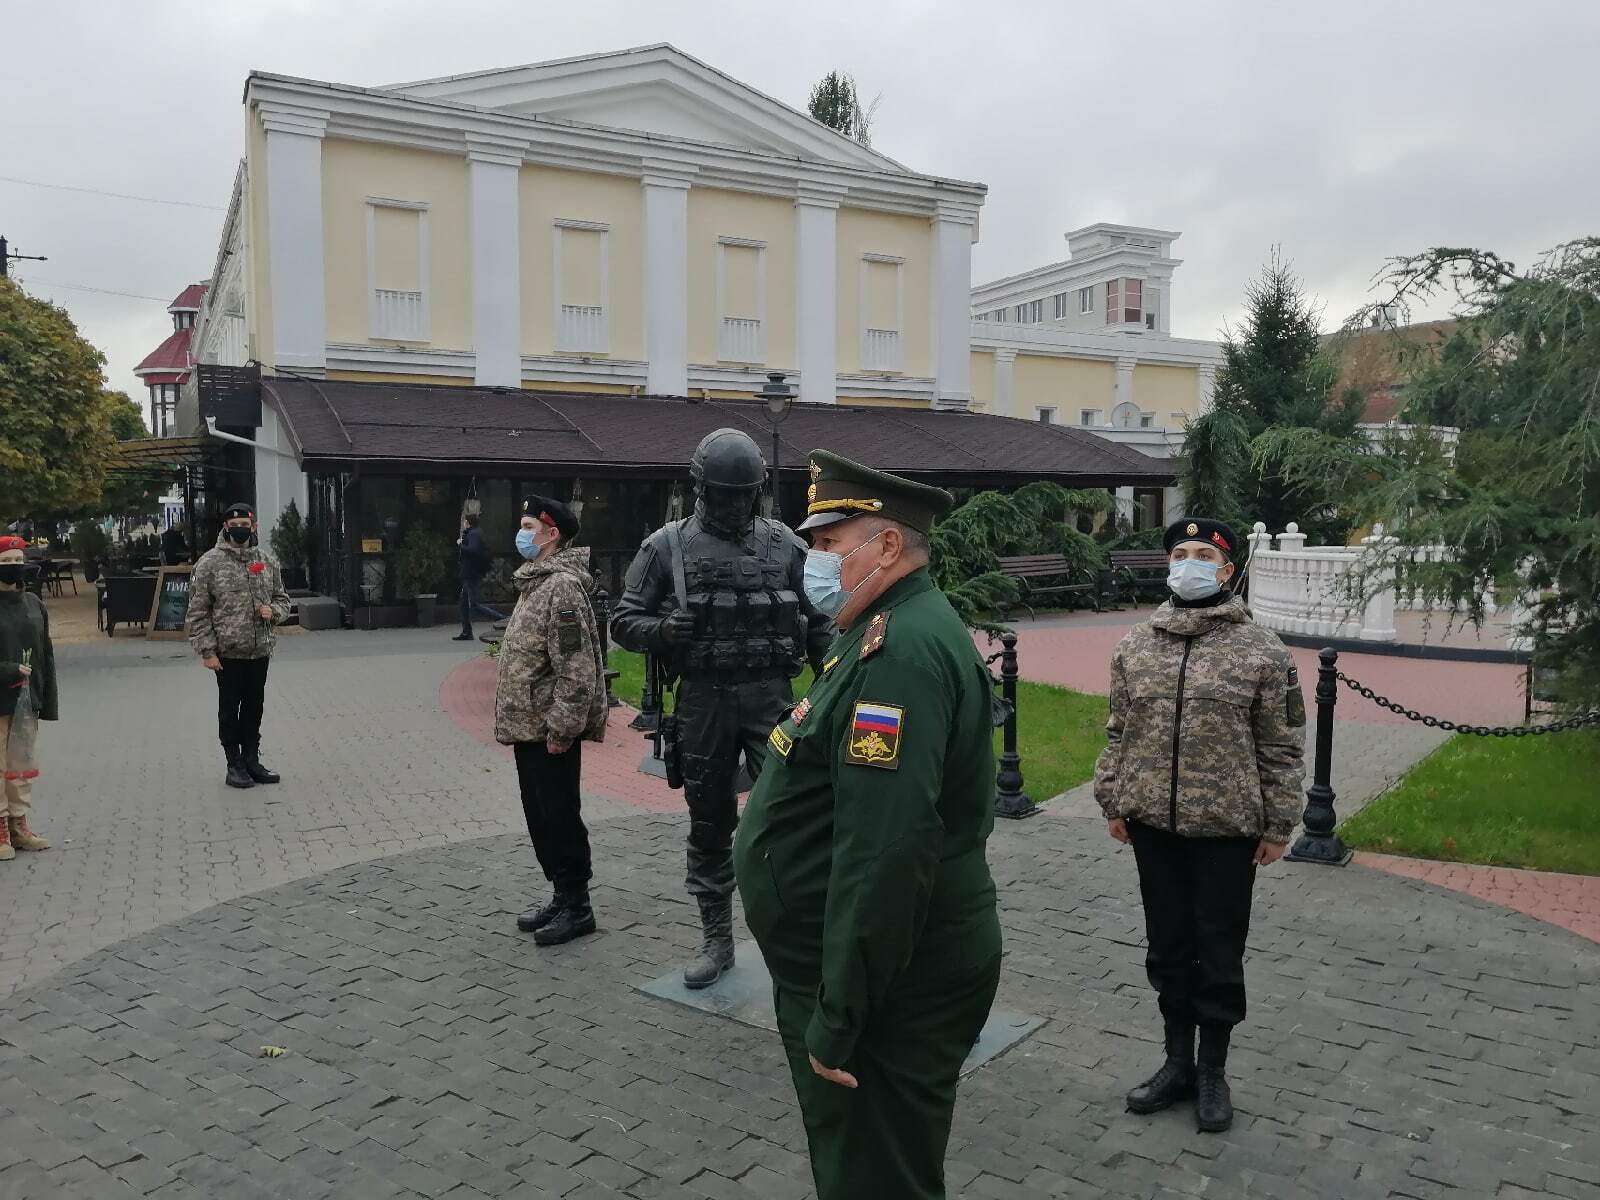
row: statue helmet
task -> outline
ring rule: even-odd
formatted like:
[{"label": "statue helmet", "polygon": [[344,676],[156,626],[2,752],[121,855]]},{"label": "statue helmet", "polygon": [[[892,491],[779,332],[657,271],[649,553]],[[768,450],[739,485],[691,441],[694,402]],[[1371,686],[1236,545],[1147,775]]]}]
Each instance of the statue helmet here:
[{"label": "statue helmet", "polygon": [[745,489],[760,488],[766,481],[766,463],[755,441],[742,431],[723,427],[707,435],[699,444],[691,460],[690,471],[698,492],[710,487]]}]

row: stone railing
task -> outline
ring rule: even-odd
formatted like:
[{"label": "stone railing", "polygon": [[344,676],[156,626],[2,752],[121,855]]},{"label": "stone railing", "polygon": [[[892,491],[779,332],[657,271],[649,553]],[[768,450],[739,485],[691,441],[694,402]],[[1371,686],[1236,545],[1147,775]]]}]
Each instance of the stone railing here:
[{"label": "stone railing", "polygon": [[1292,521],[1277,539],[1277,548],[1263,523],[1257,522],[1250,537],[1251,546],[1249,598],[1254,620],[1268,628],[1290,633],[1381,642],[1396,642],[1394,571],[1392,562],[1383,562],[1376,577],[1362,579],[1362,559],[1370,554],[1385,560],[1396,539],[1384,535],[1381,525],[1358,546],[1305,547],[1305,536]]}]

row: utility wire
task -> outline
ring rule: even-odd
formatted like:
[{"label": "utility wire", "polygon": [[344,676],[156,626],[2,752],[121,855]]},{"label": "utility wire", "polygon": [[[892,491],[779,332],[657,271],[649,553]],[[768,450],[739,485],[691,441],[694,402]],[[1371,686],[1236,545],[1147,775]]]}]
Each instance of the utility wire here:
[{"label": "utility wire", "polygon": [[19,280],[17,282],[27,282],[39,288],[58,288],[165,303],[170,302],[171,297],[159,297],[122,291],[37,279],[30,275],[27,281]]},{"label": "utility wire", "polygon": [[0,182],[114,198],[149,203],[194,208],[219,212],[227,211],[225,207],[195,202],[157,198],[108,191],[83,187],[42,182],[0,175]]}]

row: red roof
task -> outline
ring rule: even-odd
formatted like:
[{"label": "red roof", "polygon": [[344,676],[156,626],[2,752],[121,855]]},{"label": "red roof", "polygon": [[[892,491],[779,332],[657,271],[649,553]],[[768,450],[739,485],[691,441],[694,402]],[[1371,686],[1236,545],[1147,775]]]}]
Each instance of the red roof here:
[{"label": "red roof", "polygon": [[208,286],[207,282],[201,282],[188,285],[168,307],[168,312],[189,311],[198,311]]},{"label": "red roof", "polygon": [[[190,351],[192,328],[176,330],[140,363],[135,369],[135,374],[149,382],[182,382],[191,368]],[[149,377],[158,372],[177,373],[179,377],[174,379],[155,379]]]}]

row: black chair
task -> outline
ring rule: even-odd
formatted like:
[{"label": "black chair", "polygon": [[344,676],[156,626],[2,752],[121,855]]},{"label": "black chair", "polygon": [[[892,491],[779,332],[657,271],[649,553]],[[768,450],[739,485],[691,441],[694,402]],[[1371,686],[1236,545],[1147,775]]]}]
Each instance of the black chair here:
[{"label": "black chair", "polygon": [[49,577],[46,582],[51,586],[54,594],[59,597],[64,595],[62,584],[70,584],[74,595],[77,596],[76,582],[72,564],[68,562],[57,561],[52,563]]},{"label": "black chair", "polygon": [[117,623],[146,627],[156,592],[157,576],[109,576],[104,579],[105,586],[104,618],[106,635],[113,636]]}]

